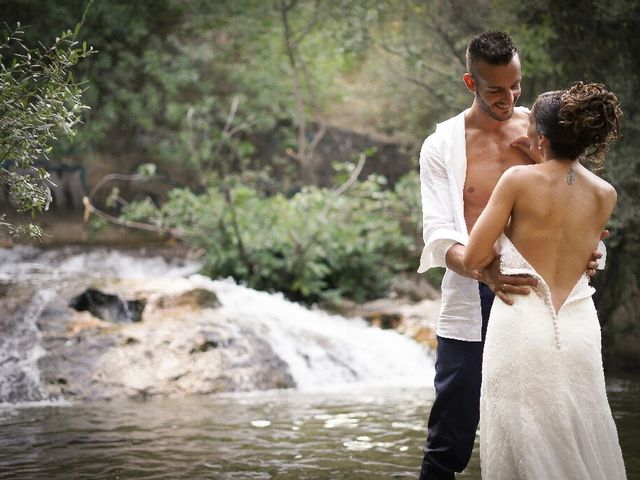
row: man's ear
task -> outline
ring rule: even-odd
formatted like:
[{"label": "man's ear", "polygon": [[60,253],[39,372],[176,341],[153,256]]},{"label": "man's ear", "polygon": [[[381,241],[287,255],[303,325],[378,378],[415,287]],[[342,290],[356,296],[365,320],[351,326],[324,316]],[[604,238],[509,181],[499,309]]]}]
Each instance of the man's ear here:
[{"label": "man's ear", "polygon": [[471,74],[467,72],[463,76],[463,81],[467,89],[471,92],[475,92],[476,88],[476,83],[474,79]]}]

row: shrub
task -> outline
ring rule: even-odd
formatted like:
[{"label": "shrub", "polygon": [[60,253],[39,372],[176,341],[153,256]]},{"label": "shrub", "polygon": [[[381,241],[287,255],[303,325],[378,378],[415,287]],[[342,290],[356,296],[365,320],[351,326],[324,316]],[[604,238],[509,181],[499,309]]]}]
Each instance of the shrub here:
[{"label": "shrub", "polygon": [[385,188],[385,179],[373,176],[340,195],[329,189],[307,187],[289,198],[281,194],[266,197],[250,186],[233,179],[210,186],[204,194],[196,194],[187,189],[174,189],[167,202],[159,209],[148,201],[131,204],[122,212],[125,219],[152,223],[163,228],[178,229],[188,244],[205,250],[204,273],[214,277],[230,276],[256,289],[282,291],[291,298],[308,302],[345,297],[361,301],[386,295],[391,280],[396,273],[414,267],[415,233],[402,228],[411,214],[401,195]]}]

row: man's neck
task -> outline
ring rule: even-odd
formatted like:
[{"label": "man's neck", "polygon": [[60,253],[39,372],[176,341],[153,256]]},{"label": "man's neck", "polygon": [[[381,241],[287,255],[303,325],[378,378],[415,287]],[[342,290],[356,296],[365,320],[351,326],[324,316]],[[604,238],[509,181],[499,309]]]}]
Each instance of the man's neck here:
[{"label": "man's neck", "polygon": [[479,106],[475,100],[473,103],[465,117],[465,122],[467,127],[475,128],[489,132],[496,132],[508,124],[510,119],[508,120],[497,120],[488,114]]}]

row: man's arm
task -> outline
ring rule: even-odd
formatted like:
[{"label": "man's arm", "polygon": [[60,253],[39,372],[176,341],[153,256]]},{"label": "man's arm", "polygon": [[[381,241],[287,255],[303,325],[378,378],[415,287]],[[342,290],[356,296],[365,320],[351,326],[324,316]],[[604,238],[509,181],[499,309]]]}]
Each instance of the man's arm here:
[{"label": "man's arm", "polygon": [[477,280],[485,284],[501,299],[509,305],[513,304],[513,300],[508,296],[512,294],[525,295],[531,293],[531,287],[537,286],[537,280],[533,277],[524,275],[520,276],[508,275],[501,274],[500,265],[500,257],[496,256],[490,264],[484,268],[476,270],[468,270],[464,265],[463,260],[465,245],[456,243],[447,251],[446,258],[447,267],[457,273]]},{"label": "man's arm", "polygon": [[433,267],[446,267],[445,256],[447,251],[454,243],[467,243],[467,234],[456,228],[453,209],[454,203],[451,194],[452,188],[443,156],[443,138],[436,132],[425,140],[420,153],[420,176],[423,222],[423,231],[424,247],[422,253],[418,272],[423,272]]},{"label": "man's arm", "polygon": [[592,279],[595,275],[597,270],[604,270],[606,261],[606,248],[603,242],[604,239],[608,237],[610,232],[607,230],[602,230],[600,237],[600,241],[597,250],[593,252],[591,261],[588,264],[586,273]]}]

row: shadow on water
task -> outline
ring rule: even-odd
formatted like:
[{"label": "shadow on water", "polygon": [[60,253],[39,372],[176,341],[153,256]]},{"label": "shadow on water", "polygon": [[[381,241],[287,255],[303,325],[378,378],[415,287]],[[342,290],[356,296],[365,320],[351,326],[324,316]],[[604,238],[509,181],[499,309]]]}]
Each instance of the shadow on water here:
[{"label": "shadow on water", "polygon": [[[176,399],[158,399],[141,402],[128,401],[65,406],[4,407],[0,409],[0,479],[18,478],[43,479],[89,478],[102,479],[319,479],[416,479],[432,396],[433,390],[412,388],[386,391],[368,389],[326,393],[274,391]],[[638,403],[640,378],[614,378],[609,383],[609,397],[619,431],[629,479],[640,478],[640,409]],[[480,480],[477,443],[471,465],[459,478]]]}]

